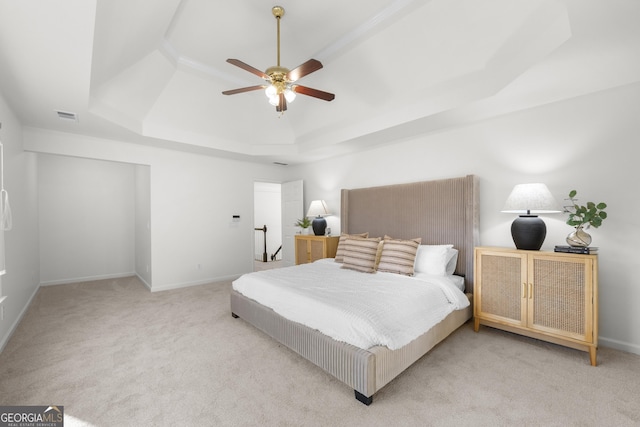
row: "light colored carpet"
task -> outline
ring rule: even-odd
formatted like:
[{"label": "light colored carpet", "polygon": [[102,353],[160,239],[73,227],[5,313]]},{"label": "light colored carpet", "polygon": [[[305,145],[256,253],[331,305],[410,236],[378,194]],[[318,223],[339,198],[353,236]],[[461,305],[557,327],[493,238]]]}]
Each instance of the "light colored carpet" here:
[{"label": "light colored carpet", "polygon": [[352,390],[240,319],[232,319],[229,309],[229,281],[151,294],[136,277],[47,287],[41,288],[20,325],[0,357],[0,405],[65,405],[65,425],[126,426],[188,426],[317,425],[386,426],[390,425],[479,426],[515,425],[536,426],[623,426],[640,425],[640,356],[603,348],[598,353],[599,367],[590,367],[587,354],[483,327],[479,333],[474,333],[469,322],[375,395],[373,404],[368,407],[354,400]]}]

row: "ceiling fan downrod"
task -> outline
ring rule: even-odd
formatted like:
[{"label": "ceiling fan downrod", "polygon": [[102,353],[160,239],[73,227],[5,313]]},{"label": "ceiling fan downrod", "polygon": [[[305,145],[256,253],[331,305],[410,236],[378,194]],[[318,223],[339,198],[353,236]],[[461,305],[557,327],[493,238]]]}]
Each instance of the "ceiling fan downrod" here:
[{"label": "ceiling fan downrod", "polygon": [[275,6],[271,9],[273,14],[276,18],[277,22],[277,66],[280,67],[280,18],[284,15],[285,11],[283,7],[279,6]]}]

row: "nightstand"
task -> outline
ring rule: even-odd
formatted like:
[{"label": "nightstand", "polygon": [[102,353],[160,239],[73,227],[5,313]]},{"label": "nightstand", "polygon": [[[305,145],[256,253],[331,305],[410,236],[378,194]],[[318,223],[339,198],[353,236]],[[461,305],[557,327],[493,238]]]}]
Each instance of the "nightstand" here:
[{"label": "nightstand", "polygon": [[595,366],[598,335],[598,300],[597,255],[589,255],[553,252],[520,250],[504,248],[477,247],[474,251],[474,331],[478,331],[481,324],[588,352],[591,365]]},{"label": "nightstand", "polygon": [[339,239],[339,236],[327,236],[305,235],[295,235],[295,260],[296,264],[301,264],[313,262],[319,259],[326,258],[331,258],[335,257]]}]

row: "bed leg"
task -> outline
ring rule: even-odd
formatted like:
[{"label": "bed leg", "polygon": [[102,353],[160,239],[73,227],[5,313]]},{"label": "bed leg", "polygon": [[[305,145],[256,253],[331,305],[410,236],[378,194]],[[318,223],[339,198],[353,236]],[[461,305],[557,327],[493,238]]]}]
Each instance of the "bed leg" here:
[{"label": "bed leg", "polygon": [[356,390],[354,390],[355,394],[355,398],[362,403],[368,406],[372,403],[373,399],[373,397],[371,396],[366,396]]},{"label": "bed leg", "polygon": [[232,312],[231,314],[233,318],[238,318],[239,316]]}]

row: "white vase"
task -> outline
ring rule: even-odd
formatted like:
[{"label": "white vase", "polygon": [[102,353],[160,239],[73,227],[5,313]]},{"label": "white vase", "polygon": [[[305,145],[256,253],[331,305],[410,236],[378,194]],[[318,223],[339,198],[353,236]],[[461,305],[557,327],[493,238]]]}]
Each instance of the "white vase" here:
[{"label": "white vase", "polygon": [[592,239],[590,235],[584,231],[583,226],[576,226],[574,231],[567,236],[566,241],[570,246],[583,247],[587,247],[591,244]]}]

